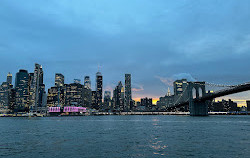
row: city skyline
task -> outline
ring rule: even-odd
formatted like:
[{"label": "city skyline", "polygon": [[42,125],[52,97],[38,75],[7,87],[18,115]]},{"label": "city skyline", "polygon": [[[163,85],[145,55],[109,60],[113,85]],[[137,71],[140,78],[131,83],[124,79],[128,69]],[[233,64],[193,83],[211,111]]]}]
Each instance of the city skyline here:
[{"label": "city skyline", "polygon": [[[91,80],[90,76],[84,76],[84,79],[74,79],[70,82],[66,83],[64,82],[65,78],[65,76],[61,73],[55,73],[54,83],[55,87],[59,86],[59,82],[60,82],[60,86],[63,86],[65,84],[73,84],[75,83],[80,84],[84,87],[88,89],[90,88],[95,91],[97,88],[97,81],[98,76],[101,76],[101,84],[102,86],[103,84],[102,78],[103,78],[98,65],[98,72],[94,75],[96,75],[96,83],[91,86]],[[148,96],[144,96],[136,98],[136,97],[131,98],[136,102],[141,101],[142,98],[152,98],[152,103],[156,105],[159,100],[160,97],[161,97],[178,94],[180,94],[176,92],[176,82],[184,80],[187,81],[194,81],[196,80],[189,76],[186,76],[188,77],[175,80],[176,81],[171,80],[167,82],[172,82],[174,83],[169,83],[168,90],[164,95],[155,98]],[[215,99],[216,102],[229,99],[238,103],[238,107],[245,106],[246,106],[246,101],[249,99],[245,100],[240,100],[232,99],[229,97],[233,95],[229,95],[229,96],[218,98]],[[12,78],[13,75],[10,71],[6,76],[6,81],[3,81],[3,82],[16,84],[15,78],[16,77]],[[129,82],[131,85],[131,74],[125,74],[125,78],[122,81],[117,81],[118,85],[119,83],[124,84],[123,91],[125,92],[125,90],[126,81],[130,75]],[[108,91],[112,93],[113,95],[113,90],[117,87],[110,87],[106,89],[102,89],[101,85],[101,91],[102,91],[101,96],[103,102],[104,96],[104,92]],[[42,65],[35,63],[35,71],[36,73],[37,69],[41,69],[42,77],[42,81],[40,82],[43,82],[43,72]],[[42,84],[43,87],[45,87],[45,93],[49,92],[50,88],[54,88],[53,86],[51,87],[45,86],[47,85]],[[34,73],[30,73],[29,71],[24,69],[20,69],[19,72],[21,71],[21,72],[25,71],[29,76],[29,74],[33,75],[30,77],[34,76]],[[133,87],[129,86],[133,94],[136,92]],[[126,93],[125,93],[124,94],[124,105],[126,105],[125,100]],[[172,87],[170,92],[169,86],[170,87]],[[18,73],[18,72],[14,75],[15,77]],[[214,91],[212,89],[208,89],[206,90],[210,90]],[[102,104],[97,105],[100,107],[101,105]]]},{"label": "city skyline", "polygon": [[[236,84],[250,81],[250,74],[248,70],[250,28],[248,3],[246,0],[238,1],[230,0],[226,2],[213,0],[208,2],[196,0],[177,2],[161,0],[157,4],[150,1],[143,1],[137,0],[132,2],[122,3],[116,1],[100,2],[94,1],[75,1],[71,2],[53,1],[49,3],[28,1],[24,2],[1,1],[0,12],[0,57],[4,59],[1,63],[0,81],[5,81],[5,77],[8,72],[14,74],[20,69],[26,69],[31,72],[35,62],[45,66],[44,71],[44,82],[47,88],[52,87],[55,73],[61,73],[65,75],[65,82],[69,83],[79,78],[83,81],[85,75],[94,80],[98,64],[102,65],[102,73],[105,77],[103,91],[116,87],[118,81],[123,80],[123,74],[131,73],[134,79],[132,85],[134,98],[150,97],[157,98],[166,94],[169,86],[173,93],[172,81],[177,79],[188,78],[193,80],[206,81],[219,84]],[[222,98],[241,101],[249,100],[250,92],[245,92]]]}]

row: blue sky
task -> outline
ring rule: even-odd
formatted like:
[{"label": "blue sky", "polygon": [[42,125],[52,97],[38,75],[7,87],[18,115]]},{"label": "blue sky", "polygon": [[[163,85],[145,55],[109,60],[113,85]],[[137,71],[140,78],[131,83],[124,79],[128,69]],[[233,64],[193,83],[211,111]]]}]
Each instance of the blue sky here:
[{"label": "blue sky", "polygon": [[[71,83],[75,77],[83,80],[85,75],[90,75],[93,84],[98,65],[101,64],[101,71],[104,77],[104,89],[113,89],[120,79],[124,82],[124,73],[131,73],[134,91],[134,97],[146,96],[155,98],[164,95],[173,80],[185,77],[198,80],[224,84],[235,84],[250,81],[250,19],[250,0],[244,0],[125,0],[35,0],[0,0],[0,54],[1,62],[0,81],[4,81],[9,71],[14,74],[21,68],[33,71],[35,62],[42,64],[45,72],[44,80],[47,88],[54,84],[54,73],[59,72],[65,75],[66,83]],[[246,92],[229,97],[237,99],[250,99],[250,93]]]}]

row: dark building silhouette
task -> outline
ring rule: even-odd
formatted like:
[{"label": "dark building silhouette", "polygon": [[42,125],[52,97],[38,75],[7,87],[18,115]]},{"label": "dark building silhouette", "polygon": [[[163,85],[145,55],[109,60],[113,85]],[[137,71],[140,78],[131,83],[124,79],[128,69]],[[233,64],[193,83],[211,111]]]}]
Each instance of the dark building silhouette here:
[{"label": "dark building silhouette", "polygon": [[125,74],[125,97],[124,110],[128,111],[131,110],[132,106],[131,108],[132,97],[131,84],[131,74]]},{"label": "dark building silhouette", "polygon": [[234,102],[230,99],[227,101],[223,99],[222,101],[215,102],[211,102],[213,103],[208,106],[209,111],[214,112],[228,112],[239,111],[239,108],[237,107],[237,103]]},{"label": "dark building silhouette", "polygon": [[29,111],[28,101],[29,97],[29,75],[27,70],[20,69],[18,73],[16,73],[15,88],[15,104],[14,111],[16,112],[20,112]]},{"label": "dark building silhouette", "polygon": [[141,106],[144,106],[146,110],[151,110],[152,108],[152,104],[153,106],[152,102],[152,98],[146,98],[148,97],[144,98],[141,98]]},{"label": "dark building silhouette", "polygon": [[[86,108],[87,107],[91,108],[92,106],[92,96],[91,83],[90,78],[89,76],[85,76],[84,79],[84,84],[82,93],[83,97],[82,95],[83,99],[83,104]],[[94,97],[95,99],[95,96]]]},{"label": "dark building silhouette", "polygon": [[82,91],[83,105],[84,107],[88,107],[91,108],[92,104],[92,90],[84,86],[83,87]]},{"label": "dark building silhouette", "polygon": [[91,101],[92,99],[91,103],[91,106],[94,110],[96,107],[96,91],[92,91],[92,95],[91,99],[92,97]]},{"label": "dark building silhouette", "polygon": [[109,91],[105,91],[104,94],[104,110],[107,111],[112,110],[111,107],[112,109],[111,104],[111,92]]},{"label": "dark building silhouette", "polygon": [[168,87],[168,91],[167,93],[164,97],[160,97],[159,100],[158,102],[157,100],[157,106],[159,110],[166,110],[166,108],[171,107],[174,105],[174,95],[171,95],[170,90]]},{"label": "dark building silhouette", "polygon": [[250,100],[248,100],[246,101],[247,107],[247,111],[250,111]]},{"label": "dark building silhouette", "polygon": [[118,85],[116,87],[113,92],[114,110],[115,109],[117,111],[123,111],[124,109],[124,88],[121,81],[119,81]]}]

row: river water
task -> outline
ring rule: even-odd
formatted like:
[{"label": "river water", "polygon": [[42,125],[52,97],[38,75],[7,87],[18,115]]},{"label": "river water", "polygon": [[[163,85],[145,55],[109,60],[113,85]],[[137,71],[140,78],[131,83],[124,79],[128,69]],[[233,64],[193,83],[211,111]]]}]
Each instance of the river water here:
[{"label": "river water", "polygon": [[222,158],[235,157],[250,157],[250,116],[215,116],[201,117],[179,116],[162,116],[158,115],[154,116],[95,116],[73,117],[56,117],[34,118],[0,118],[0,157],[15,157],[19,158],[23,157],[27,158],[52,157],[91,157],[95,158],[112,157],[171,157],[196,157],[200,158],[205,157],[218,157]]}]

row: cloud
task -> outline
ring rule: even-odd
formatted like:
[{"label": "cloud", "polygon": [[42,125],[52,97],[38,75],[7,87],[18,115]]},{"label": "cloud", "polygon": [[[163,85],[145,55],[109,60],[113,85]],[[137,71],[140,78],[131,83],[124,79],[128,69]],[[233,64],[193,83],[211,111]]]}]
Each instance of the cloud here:
[{"label": "cloud", "polygon": [[133,84],[132,92],[133,90],[133,92],[137,92],[144,91],[144,89],[143,85],[137,84]]},{"label": "cloud", "polygon": [[173,86],[173,82],[176,80],[187,79],[189,81],[195,81],[197,80],[193,78],[191,74],[187,73],[180,73],[178,74],[174,74],[173,76],[169,77],[155,76],[155,78],[159,79],[162,83],[168,86]]},{"label": "cloud", "polygon": [[155,78],[157,78],[163,83],[168,86],[173,86],[173,82],[175,81],[171,78],[166,78],[159,76],[155,76]]},{"label": "cloud", "polygon": [[188,81],[192,81],[192,82],[197,80],[193,78],[191,74],[187,73],[180,73],[178,74],[174,74],[172,78],[176,80],[187,79]]}]

